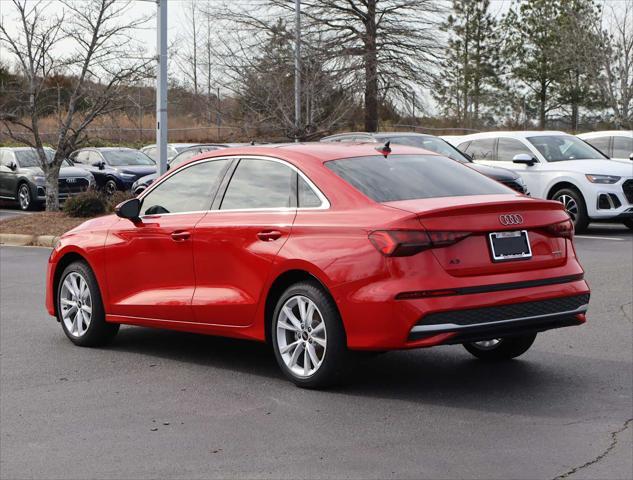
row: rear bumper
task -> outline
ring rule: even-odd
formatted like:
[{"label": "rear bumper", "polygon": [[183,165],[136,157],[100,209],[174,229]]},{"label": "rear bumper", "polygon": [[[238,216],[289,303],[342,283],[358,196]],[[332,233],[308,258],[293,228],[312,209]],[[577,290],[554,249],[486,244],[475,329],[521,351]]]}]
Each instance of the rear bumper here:
[{"label": "rear bumper", "polygon": [[435,336],[451,333],[451,337],[446,339],[441,343],[460,343],[488,339],[494,336],[505,336],[536,332],[584,323],[589,300],[589,294],[579,295],[533,302],[529,302],[482,308],[461,310],[428,315],[410,330],[408,341],[413,342],[431,339]]},{"label": "rear bumper", "polygon": [[460,343],[577,325],[584,323],[590,291],[581,274],[576,273],[574,279],[563,283],[555,282],[543,282],[537,286],[510,288],[513,284],[503,284],[496,290],[474,288],[464,289],[458,294],[425,298],[403,299],[371,303],[347,303],[339,304],[346,330],[349,348],[361,350],[389,350],[428,347],[444,344]]}]

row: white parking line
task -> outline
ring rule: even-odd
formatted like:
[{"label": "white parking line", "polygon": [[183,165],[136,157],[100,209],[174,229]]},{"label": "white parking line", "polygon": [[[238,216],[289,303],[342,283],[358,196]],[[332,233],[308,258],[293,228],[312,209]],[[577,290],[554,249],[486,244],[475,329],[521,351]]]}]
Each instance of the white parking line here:
[{"label": "white parking line", "polygon": [[597,236],[579,235],[575,235],[574,238],[589,239],[603,240],[616,241],[623,241],[624,239],[625,238],[611,237]]}]

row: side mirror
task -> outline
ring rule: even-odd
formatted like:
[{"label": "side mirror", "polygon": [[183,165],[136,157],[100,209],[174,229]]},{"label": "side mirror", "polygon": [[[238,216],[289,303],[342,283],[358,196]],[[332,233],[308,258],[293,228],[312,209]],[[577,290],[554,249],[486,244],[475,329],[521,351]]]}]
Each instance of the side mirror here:
[{"label": "side mirror", "polygon": [[9,168],[13,171],[16,171],[17,169],[17,164],[13,161],[9,164]]},{"label": "side mirror", "polygon": [[128,219],[134,222],[139,220],[139,216],[140,212],[141,204],[140,200],[137,198],[133,198],[123,202],[119,204],[115,207],[115,212],[117,216]]},{"label": "side mirror", "polygon": [[166,167],[166,171],[169,171],[171,167],[170,168],[170,163],[167,163]]},{"label": "side mirror", "polygon": [[629,158],[632,162],[633,160],[633,154],[632,152],[629,156]]},{"label": "side mirror", "polygon": [[531,166],[538,162],[535,158],[528,154],[518,154],[513,157],[513,158],[512,162],[518,164],[524,164],[528,166]]},{"label": "side mirror", "polygon": [[91,166],[99,168],[101,170],[103,170],[105,167],[105,163],[101,161],[98,161],[91,164],[93,165]]}]

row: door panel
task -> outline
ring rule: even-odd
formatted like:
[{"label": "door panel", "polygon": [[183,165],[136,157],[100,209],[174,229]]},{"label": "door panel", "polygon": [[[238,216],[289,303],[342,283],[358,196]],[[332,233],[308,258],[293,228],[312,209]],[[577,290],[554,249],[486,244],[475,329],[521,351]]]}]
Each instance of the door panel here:
[{"label": "door panel", "polygon": [[252,323],[275,257],[288,238],[296,213],[296,209],[281,211],[234,212],[226,211],[211,211],[199,222],[194,231],[193,244],[195,262],[196,288],[193,300],[194,315],[197,322],[235,326],[246,326]]},{"label": "door panel", "polygon": [[135,223],[123,219],[110,230],[106,247],[106,268],[112,309],[107,313],[139,317],[183,321],[193,321],[191,302],[195,288],[195,278],[192,243],[192,236],[196,225],[209,209],[218,187],[231,161],[226,159],[211,159],[194,163],[176,171],[147,192],[142,198],[141,220]]},{"label": "door panel", "polygon": [[109,232],[106,245],[105,261],[110,301],[110,309],[106,312],[111,314],[147,318],[186,321],[192,321],[191,301],[195,286],[195,281],[191,238],[182,237],[183,232],[191,232],[205,213],[200,212],[188,214],[145,216],[142,221],[136,224],[124,219],[120,220]]}]

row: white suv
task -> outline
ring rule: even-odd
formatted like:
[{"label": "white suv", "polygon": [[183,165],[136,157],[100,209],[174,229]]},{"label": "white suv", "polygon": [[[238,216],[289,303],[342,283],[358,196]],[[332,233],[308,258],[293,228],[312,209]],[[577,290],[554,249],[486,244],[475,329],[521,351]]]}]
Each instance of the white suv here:
[{"label": "white suv", "polygon": [[586,133],[577,135],[577,136],[593,146],[614,160],[629,161],[633,160],[633,131],[619,130],[617,131],[602,131]]},{"label": "white suv", "polygon": [[577,232],[585,229],[590,221],[620,221],[633,230],[633,162],[627,163],[611,160],[590,145],[574,136],[555,131],[523,131],[474,133],[461,138],[458,148],[472,157],[476,162],[514,170],[521,175],[533,196],[557,200],[563,203],[574,222]]}]

